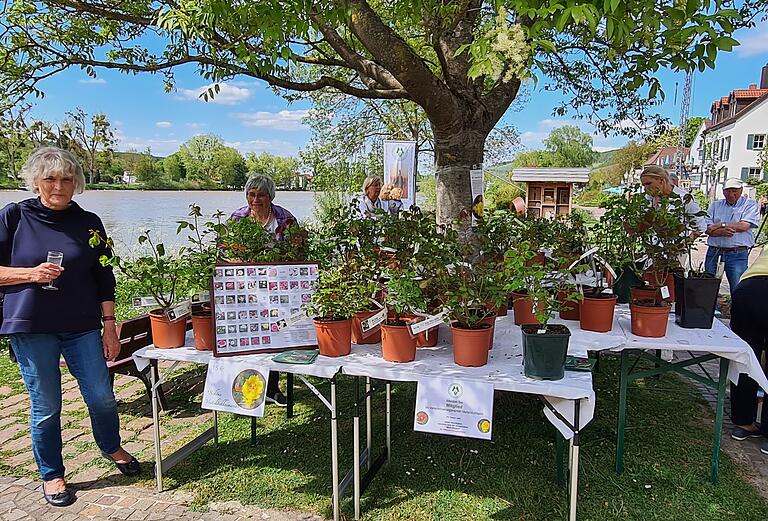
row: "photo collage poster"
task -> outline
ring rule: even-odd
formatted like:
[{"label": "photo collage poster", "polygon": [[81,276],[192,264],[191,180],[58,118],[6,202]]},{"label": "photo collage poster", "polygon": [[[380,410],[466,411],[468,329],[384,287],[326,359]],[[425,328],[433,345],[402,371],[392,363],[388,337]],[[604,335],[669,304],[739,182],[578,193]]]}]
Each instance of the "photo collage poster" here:
[{"label": "photo collage poster", "polygon": [[314,284],[318,277],[318,265],[313,263],[298,264],[217,265],[215,269],[213,281],[213,302],[215,338],[214,356],[227,356],[301,348],[315,347],[317,343],[314,327],[310,318],[301,315],[303,305],[311,301]]}]

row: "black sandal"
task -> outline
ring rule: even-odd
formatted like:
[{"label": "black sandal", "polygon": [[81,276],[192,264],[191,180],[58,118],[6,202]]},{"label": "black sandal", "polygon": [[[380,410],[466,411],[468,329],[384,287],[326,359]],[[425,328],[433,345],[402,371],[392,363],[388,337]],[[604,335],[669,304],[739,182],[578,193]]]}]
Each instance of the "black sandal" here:
[{"label": "black sandal", "polygon": [[130,477],[136,476],[141,473],[140,463],[138,461],[135,457],[131,456],[132,460],[127,463],[120,463],[115,461],[108,453],[102,452],[102,456],[112,462],[123,475]]},{"label": "black sandal", "polygon": [[75,495],[70,489],[66,488],[61,492],[50,494],[46,493],[45,488],[45,483],[43,483],[41,487],[43,495],[46,501],[51,505],[57,507],[65,507],[70,505],[74,503],[75,499]]}]

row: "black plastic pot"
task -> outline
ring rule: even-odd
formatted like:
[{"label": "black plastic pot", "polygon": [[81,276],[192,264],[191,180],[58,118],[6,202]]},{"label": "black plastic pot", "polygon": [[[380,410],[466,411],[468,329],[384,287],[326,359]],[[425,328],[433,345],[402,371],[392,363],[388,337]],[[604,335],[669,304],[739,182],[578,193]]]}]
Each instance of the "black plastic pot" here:
[{"label": "black plastic pot", "polygon": [[558,380],[564,378],[564,367],[571,333],[566,326],[559,325],[555,326],[550,325],[547,332],[542,334],[536,333],[540,326],[536,325],[521,325],[522,335],[524,373],[526,377],[541,380]]},{"label": "black plastic pot", "polygon": [[613,281],[612,288],[613,292],[618,298],[617,302],[622,304],[629,303],[631,299],[630,294],[630,288],[633,287],[642,285],[642,280],[637,276],[635,272],[628,267],[623,267],[617,274],[617,278]]},{"label": "black plastic pot", "polygon": [[674,279],[676,297],[675,310],[675,322],[683,328],[694,328],[711,329],[721,280],[706,272],[703,277],[691,277],[685,278],[675,272]]}]

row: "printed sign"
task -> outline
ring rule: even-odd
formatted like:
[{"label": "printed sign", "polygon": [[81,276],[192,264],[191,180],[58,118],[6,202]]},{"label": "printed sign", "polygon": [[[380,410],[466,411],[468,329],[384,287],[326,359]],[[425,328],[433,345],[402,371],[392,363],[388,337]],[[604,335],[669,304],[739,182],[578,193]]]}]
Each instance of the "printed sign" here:
[{"label": "printed sign", "polygon": [[192,310],[191,306],[191,302],[185,301],[172,308],[167,310],[166,313],[168,320],[172,322],[185,318],[191,314]]},{"label": "printed sign", "polygon": [[408,327],[409,327],[412,336],[414,336],[433,327],[438,325],[444,321],[444,318],[448,311],[444,311],[439,314],[426,317],[424,320],[417,322],[411,322]]},{"label": "printed sign", "polygon": [[261,417],[264,415],[264,408],[269,370],[254,365],[253,360],[212,358],[208,366],[201,408],[234,413],[242,415]]},{"label": "printed sign", "polygon": [[371,332],[385,320],[387,315],[387,311],[385,307],[378,312],[368,318],[361,321],[361,329],[362,333]]},{"label": "printed sign", "polygon": [[432,378],[422,377],[418,382],[414,422],[414,430],[418,431],[490,440],[492,435],[494,387],[492,383],[443,378]]},{"label": "printed sign", "polygon": [[415,201],[416,188],[415,183],[415,161],[416,141],[384,141],[383,145],[384,159],[384,184],[380,196],[382,200],[401,200],[404,209],[408,209]]},{"label": "printed sign", "polygon": [[483,217],[484,207],[484,175],[482,169],[473,170],[470,170],[470,184],[472,200],[472,222],[475,222]]},{"label": "printed sign", "polygon": [[230,356],[248,353],[270,352],[296,348],[315,347],[317,343],[315,329],[302,307],[311,300],[318,274],[318,265],[313,263],[297,264],[235,264],[217,265],[214,271],[213,286],[213,304],[215,336],[214,356]]}]

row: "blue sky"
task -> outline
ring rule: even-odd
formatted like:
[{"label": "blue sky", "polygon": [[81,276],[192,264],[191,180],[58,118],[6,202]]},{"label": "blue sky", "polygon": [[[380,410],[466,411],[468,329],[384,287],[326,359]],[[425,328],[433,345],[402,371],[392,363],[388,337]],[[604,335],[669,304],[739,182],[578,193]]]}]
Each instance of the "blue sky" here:
[{"label": "blue sky", "polygon": [[[47,93],[45,98],[34,101],[33,116],[58,123],[65,119],[65,112],[79,106],[88,113],[105,112],[114,126],[120,150],[144,150],[149,146],[154,154],[164,156],[175,152],[183,142],[199,133],[215,133],[242,153],[266,151],[278,155],[294,155],[309,141],[310,133],[301,120],[311,106],[305,102],[290,104],[274,94],[265,83],[249,79],[234,80],[221,85],[221,91],[212,102],[204,102],[197,96],[209,84],[196,75],[192,67],[176,70],[176,92],[164,93],[161,76],[127,75],[114,71],[99,70],[97,79],[87,77],[81,70],[70,69],[47,80],[39,86]],[[750,83],[759,83],[761,67],[768,62],[768,22],[762,22],[757,27],[737,33],[737,39],[743,44],[732,52],[719,55],[715,69],[695,74],[691,116],[708,116],[711,102],[737,88],[747,88]],[[518,127],[523,145],[529,148],[537,148],[552,129],[567,124],[575,124],[591,134],[595,129],[585,121],[552,116],[552,110],[563,96],[539,88],[510,109],[503,120]],[[679,100],[684,75],[665,72],[659,75],[668,99],[657,109],[675,123],[679,120]],[[626,137],[594,135],[596,150],[605,150],[622,146],[627,141]],[[675,82],[679,82],[677,105],[674,101]]]}]

